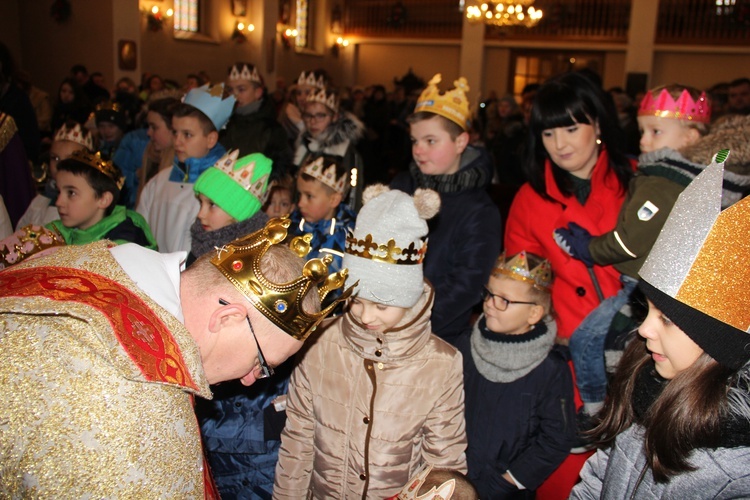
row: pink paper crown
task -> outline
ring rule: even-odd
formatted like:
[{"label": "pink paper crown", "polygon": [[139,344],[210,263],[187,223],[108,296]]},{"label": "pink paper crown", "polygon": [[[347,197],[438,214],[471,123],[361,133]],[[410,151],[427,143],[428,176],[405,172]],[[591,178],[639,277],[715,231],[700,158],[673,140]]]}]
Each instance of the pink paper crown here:
[{"label": "pink paper crown", "polygon": [[688,90],[683,90],[676,102],[667,89],[662,89],[657,98],[653,96],[653,91],[649,91],[641,102],[638,114],[640,116],[654,116],[710,124],[711,108],[705,92],[701,92],[701,94],[697,101],[693,100]]}]

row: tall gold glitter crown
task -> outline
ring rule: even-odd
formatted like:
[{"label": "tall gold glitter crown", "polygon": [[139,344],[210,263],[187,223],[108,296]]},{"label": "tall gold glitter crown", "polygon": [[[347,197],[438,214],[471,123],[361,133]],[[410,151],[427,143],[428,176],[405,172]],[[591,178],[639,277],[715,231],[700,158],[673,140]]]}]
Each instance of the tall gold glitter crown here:
[{"label": "tall gold glitter crown", "polygon": [[407,248],[399,248],[393,238],[384,244],[380,244],[374,241],[371,234],[367,234],[364,239],[358,239],[353,236],[347,236],[345,251],[348,254],[383,263],[403,265],[417,265],[423,262],[427,249],[427,241],[423,240],[419,243],[411,242]]},{"label": "tall gold glitter crown", "polygon": [[552,281],[552,276],[551,265],[546,258],[538,265],[529,271],[528,258],[526,251],[521,251],[507,262],[505,252],[503,252],[496,262],[496,266],[493,271],[493,274],[501,274],[516,280],[525,282],[543,289],[549,289]]},{"label": "tall gold glitter crown", "polygon": [[[307,313],[302,306],[303,299],[310,289],[317,286],[318,297],[321,302],[332,291],[342,287],[348,274],[347,268],[329,275],[328,266],[332,261],[332,257],[328,255],[321,259],[311,259],[305,263],[301,276],[287,283],[274,283],[261,272],[261,259],[271,245],[282,244],[286,238],[291,221],[287,218],[272,218],[264,228],[218,249],[211,261],[224,275],[254,306],[261,313],[281,329],[296,339],[303,341],[316,329],[318,324],[335,308],[337,304],[350,296],[354,287],[350,287],[330,305],[318,313]],[[289,246],[300,256],[306,255],[310,249],[311,234],[306,236],[293,238]]]},{"label": "tall gold glitter crown", "polygon": [[63,246],[66,244],[64,238],[57,232],[40,226],[28,225],[18,230],[10,236],[0,242],[0,270],[21,262],[29,257],[51,248],[58,246]]},{"label": "tall gold glitter crown", "polygon": [[99,153],[93,154],[85,150],[74,151],[74,153],[69,157],[86,164],[99,171],[111,179],[116,183],[117,188],[121,190],[125,183],[125,179],[119,168],[110,161],[106,161],[102,159]]},{"label": "tall gold glitter crown", "polygon": [[336,92],[324,89],[320,89],[319,91],[313,92],[307,97],[306,102],[309,103],[319,103],[324,105],[333,111],[337,113],[339,106],[339,101]]},{"label": "tall gold glitter crown", "polygon": [[337,178],[336,163],[331,161],[328,167],[325,166],[325,157],[321,156],[306,164],[302,167],[301,172],[307,174],[326,185],[335,191],[343,194],[345,190],[348,177],[347,172],[344,172],[340,178]]},{"label": "tall gold glitter crown", "polygon": [[240,63],[232,65],[229,75],[229,80],[246,80],[254,83],[260,86],[263,86],[263,81],[258,72],[256,67],[254,65],[251,72],[249,65],[244,63]]},{"label": "tall gold glitter crown", "polygon": [[459,125],[465,131],[470,128],[470,120],[471,116],[467,94],[469,87],[467,81],[464,77],[460,77],[454,83],[455,88],[442,94],[437,86],[442,80],[441,74],[437,73],[429,82],[427,88],[423,91],[419,97],[415,108],[415,112],[430,112],[444,117]]}]

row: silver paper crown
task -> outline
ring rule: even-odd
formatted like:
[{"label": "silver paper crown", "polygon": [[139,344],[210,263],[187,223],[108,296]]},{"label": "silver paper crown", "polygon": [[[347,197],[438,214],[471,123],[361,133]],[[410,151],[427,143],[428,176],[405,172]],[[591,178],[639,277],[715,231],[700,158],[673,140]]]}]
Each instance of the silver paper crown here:
[{"label": "silver paper crown", "polygon": [[242,64],[234,64],[231,68],[229,75],[229,80],[246,80],[254,83],[260,86],[263,86],[263,81],[256,68],[254,65],[251,71],[249,65],[244,63]]}]

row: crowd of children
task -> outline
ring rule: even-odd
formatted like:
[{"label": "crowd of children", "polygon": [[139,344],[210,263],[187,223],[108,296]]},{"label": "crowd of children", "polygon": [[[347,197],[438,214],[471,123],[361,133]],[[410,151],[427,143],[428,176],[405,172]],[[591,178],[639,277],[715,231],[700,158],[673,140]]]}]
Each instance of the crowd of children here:
[{"label": "crowd of children", "polygon": [[[336,271],[343,271],[355,293],[318,329],[296,358],[271,368],[260,358],[263,376],[248,388],[239,380],[212,387],[213,400],[198,399],[196,409],[208,463],[219,491],[225,498],[402,498],[445,497],[479,498],[564,498],[570,493],[586,454],[570,465],[570,454],[601,448],[589,461],[572,496],[580,498],[644,493],[679,495],[693,479],[722,469],[730,492],[750,493],[745,473],[724,463],[747,460],[746,348],[747,320],[728,308],[748,309],[745,294],[711,308],[678,290],[706,268],[672,286],[664,254],[680,242],[674,220],[701,205],[687,200],[698,191],[727,211],[726,219],[739,220],[746,212],[750,173],[750,123],[745,116],[730,116],[711,124],[711,102],[704,92],[682,85],[659,86],[646,93],[638,112],[641,154],[637,163],[623,154],[615,116],[598,88],[581,74],[566,74],[543,85],[528,112],[528,155],[527,181],[511,208],[508,230],[488,189],[498,173],[486,148],[473,143],[468,81],[459,77],[448,92],[440,90],[441,74],[434,75],[405,115],[411,141],[412,163],[384,185],[365,186],[364,162],[357,148],[366,128],[321,71],[302,71],[283,106],[277,107],[257,66],[246,62],[230,65],[225,81],[191,85],[184,94],[164,91],[159,76],[152,77],[140,113],[129,104],[104,98],[90,110],[77,105],[78,84],[65,80],[59,92],[67,96],[53,114],[47,179],[16,225],[15,239],[0,243],[0,269],[19,261],[19,237],[27,244],[38,233],[72,246],[103,240],[134,243],[166,253],[185,252],[186,266],[279,218],[287,219],[289,240],[297,236]],[[604,353],[613,338],[617,319],[646,294],[650,311],[638,333],[647,341],[628,338],[620,372]],[[700,411],[698,395],[679,407],[678,389],[705,396],[711,383],[730,388],[713,401],[712,426],[727,425],[739,432],[733,437],[713,427],[704,432],[680,411]],[[706,210],[680,223],[702,225],[709,237],[689,247],[701,252],[713,235],[737,240]],[[734,355],[705,333],[711,327],[733,339]],[[685,431],[669,429],[653,415],[690,420]],[[553,494],[543,486],[555,473],[568,475]],[[656,433],[658,429],[680,444],[674,452]],[[712,155],[724,147],[733,152],[707,167]],[[696,471],[687,460],[691,451],[701,455]],[[674,327],[690,341],[668,340]],[[731,251],[750,255],[746,242]],[[329,294],[325,306],[340,296],[340,291]],[[714,278],[729,274],[718,265]],[[713,475],[705,483],[720,490]],[[574,295],[587,306],[566,300]],[[145,126],[130,130],[137,119]]]}]

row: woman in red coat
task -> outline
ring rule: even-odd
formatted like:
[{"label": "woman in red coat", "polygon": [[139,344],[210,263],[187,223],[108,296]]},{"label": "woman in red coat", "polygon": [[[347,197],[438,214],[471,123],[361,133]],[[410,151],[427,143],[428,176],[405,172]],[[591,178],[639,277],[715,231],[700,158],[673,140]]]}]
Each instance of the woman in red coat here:
[{"label": "woman in red coat", "polygon": [[[553,229],[568,226],[572,222],[586,229],[595,236],[613,229],[636,163],[626,157],[621,146],[625,137],[617,124],[614,108],[599,87],[581,73],[567,73],[545,83],[539,90],[531,111],[529,153],[526,175],[529,180],[516,195],[510,210],[505,237],[505,252],[512,254],[525,250],[549,259],[555,276],[552,291],[553,306],[557,313],[558,335],[565,342],[588,313],[598,305],[599,297],[593,280],[585,265],[560,249],[553,239]],[[539,498],[566,498],[585,459],[584,455],[570,457],[548,481],[550,497],[543,493],[544,485],[537,493]],[[593,273],[604,297],[614,295],[620,288],[619,273],[610,266],[593,265]]]}]

